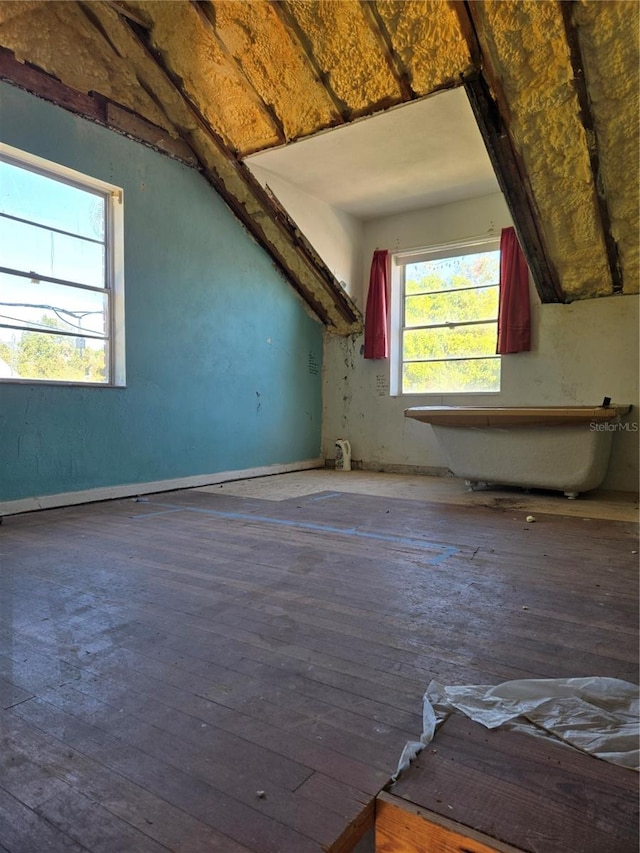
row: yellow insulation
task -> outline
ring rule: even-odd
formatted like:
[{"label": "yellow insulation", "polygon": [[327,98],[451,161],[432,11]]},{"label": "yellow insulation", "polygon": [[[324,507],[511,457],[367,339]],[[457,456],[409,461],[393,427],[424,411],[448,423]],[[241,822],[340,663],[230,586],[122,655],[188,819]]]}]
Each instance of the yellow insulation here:
[{"label": "yellow insulation", "polygon": [[596,201],[585,131],[581,123],[579,103],[572,81],[573,75],[560,7],[557,3],[532,0],[488,0],[478,6],[484,18],[491,48],[491,60],[498,74],[510,113],[510,128],[526,169],[539,214],[539,223],[551,261],[557,270],[563,290],[569,300],[610,294],[612,285]]},{"label": "yellow insulation", "polygon": [[340,335],[359,331],[360,326],[358,310],[346,299],[353,321],[345,320],[337,308],[331,285],[327,283],[313,264],[302,258],[291,243],[287,232],[277,223],[272,220],[260,201],[254,194],[250,185],[245,182],[236,163],[226,157],[195,118],[180,95],[166,77],[148,58],[144,50],[128,29],[121,24],[116,13],[109,7],[96,3],[96,14],[105,30],[128,58],[132,68],[162,103],[173,123],[189,141],[200,162],[221,180],[225,188],[259,225],[268,243],[279,253],[292,276],[297,282],[301,290],[322,305],[328,316],[327,326]]},{"label": "yellow insulation", "polygon": [[182,0],[144,0],[144,2],[129,2],[130,8],[139,10],[153,20],[151,35],[154,46],[159,50],[170,70],[180,78],[185,92],[211,125],[232,149],[255,150],[278,143],[277,130],[256,96],[248,88],[240,73],[225,56],[224,51],[210,29],[191,4]]},{"label": "yellow insulation", "polygon": [[[358,116],[403,99],[380,34],[374,33],[377,13],[416,94],[425,95],[457,79],[472,63],[454,5],[440,0],[378,0],[369,7],[357,0],[289,0],[285,6],[305,34],[302,43],[267,0],[215,1],[211,6],[213,23],[207,22],[189,0],[129,0],[121,5],[152,24],[151,39],[183,89],[215,131],[241,155],[287,140],[311,134],[338,121],[338,111],[303,52],[310,48],[336,97]],[[622,265],[625,293],[639,292],[639,173],[638,124],[640,83],[638,71],[639,3],[622,0],[578,0],[573,6],[595,127],[595,139],[588,139],[581,120],[560,5],[552,0],[488,0],[473,4],[489,68],[494,70],[508,110],[508,124],[533,194],[543,240],[567,298],[574,299],[610,294],[611,284],[588,149],[597,140],[602,180]],[[81,92],[97,91],[176,135],[178,129],[250,214],[256,218],[305,288],[331,312],[337,327],[343,327],[325,285],[287,242],[287,235],[268,216],[248,185],[209,139],[172,85],[152,61],[111,6],[100,2],[78,3],[53,0],[0,0],[0,44]],[[108,38],[89,20],[93,16],[103,24]]]},{"label": "yellow insulation", "polygon": [[75,3],[52,0],[41,2],[24,2],[0,2],[0,43],[15,53],[17,59],[30,62],[56,77],[68,86],[82,93],[95,91],[131,109],[153,123],[174,133],[172,126],[164,114],[140,86],[127,61],[116,53]]},{"label": "yellow insulation", "polygon": [[377,0],[376,5],[382,20],[391,37],[393,47],[409,73],[413,90],[419,95],[427,94],[452,81],[459,81],[460,74],[470,67],[471,61],[468,47],[460,29],[457,14],[449,4],[440,0]]},{"label": "yellow insulation", "polygon": [[295,37],[290,34],[276,13],[273,4],[253,0],[242,3],[220,3],[215,6],[215,30],[227,49],[241,67],[249,82],[264,101],[272,107],[282,124],[287,141],[310,134],[339,120],[339,115],[323,85],[314,73]]},{"label": "yellow insulation", "polygon": [[598,145],[601,172],[611,220],[611,229],[620,254],[625,293],[638,293],[640,273],[639,264],[639,187],[640,171],[638,139],[640,90],[638,46],[640,6],[635,2],[615,2],[597,3],[591,0],[574,5],[575,21],[578,31]]},{"label": "yellow insulation", "polygon": [[329,83],[335,93],[355,113],[370,111],[373,105],[386,101],[401,101],[401,94],[398,83],[389,67],[384,49],[366,19],[360,3],[355,0],[318,0],[311,2],[304,0],[289,0],[288,6],[308,38],[315,57],[327,75]]}]

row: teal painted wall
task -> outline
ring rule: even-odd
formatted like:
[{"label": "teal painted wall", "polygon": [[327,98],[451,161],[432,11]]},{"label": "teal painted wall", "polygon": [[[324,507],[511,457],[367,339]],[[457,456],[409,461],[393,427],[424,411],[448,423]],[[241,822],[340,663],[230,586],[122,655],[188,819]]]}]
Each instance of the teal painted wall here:
[{"label": "teal painted wall", "polygon": [[309,316],[292,289],[200,174],[147,148],[8,85],[0,84],[0,139],[13,146],[123,187],[125,203],[126,388],[98,388],[0,383],[0,500],[175,478],[303,460],[320,456],[322,326]]}]

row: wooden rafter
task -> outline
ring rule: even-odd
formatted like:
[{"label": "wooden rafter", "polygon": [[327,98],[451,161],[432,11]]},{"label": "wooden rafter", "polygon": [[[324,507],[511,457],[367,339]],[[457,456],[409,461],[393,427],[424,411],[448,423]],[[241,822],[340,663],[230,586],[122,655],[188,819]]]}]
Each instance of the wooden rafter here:
[{"label": "wooden rafter", "polygon": [[596,127],[587,90],[582,53],[577,29],[573,20],[573,2],[560,1],[560,5],[573,73],[573,81],[580,108],[580,119],[584,128],[591,170],[595,189],[596,203],[603,234],[612,281],[612,290],[614,294],[623,292],[623,279],[618,248],[611,229],[611,217],[604,189],[601,171]]},{"label": "wooden rafter", "polygon": [[398,86],[403,101],[410,101],[417,97],[411,85],[410,74],[395,50],[389,33],[382,18],[377,9],[375,0],[371,0],[360,4],[363,15],[382,51],[388,66]]},{"label": "wooden rafter", "polygon": [[[280,216],[264,189],[207,122],[162,56],[151,44],[149,32],[129,18],[117,14],[107,3],[91,3],[90,22],[97,18],[100,32],[104,31],[131,65],[136,76],[158,103],[162,103],[164,111],[181,137],[193,151],[205,176],[236,216],[266,251],[294,288],[327,327],[340,334],[348,334],[361,329],[361,315],[326,265],[304,239],[291,221]],[[80,1],[80,9],[86,5]]]},{"label": "wooden rafter", "polygon": [[453,9],[456,15],[461,32],[468,48],[472,66],[478,73],[482,67],[482,53],[475,27],[467,8],[467,3],[463,0],[449,0],[449,4]]},{"label": "wooden rafter", "polygon": [[146,18],[144,18],[139,14],[133,12],[124,5],[116,0],[104,0],[105,3],[110,6],[120,15],[128,19],[133,21],[140,26],[150,30],[152,26],[151,22]]},{"label": "wooden rafter", "polygon": [[231,53],[224,42],[219,36],[215,24],[215,12],[211,3],[206,0],[190,0],[209,36],[215,40],[216,44],[229,64],[243,81],[245,89],[253,102],[266,118],[272,128],[279,144],[288,142],[282,121],[271,104],[267,103],[255,87],[240,61]]},{"label": "wooden rafter", "polygon": [[331,85],[329,76],[319,63],[314,53],[309,39],[300,26],[285,0],[273,0],[272,6],[290,36],[292,44],[296,45],[303,60],[309,64],[317,79],[323,87],[335,109],[337,116],[337,124],[351,120],[352,112],[344,100],[338,97]]},{"label": "wooden rafter", "polygon": [[83,94],[69,87],[46,72],[27,63],[18,62],[11,50],[0,47],[0,80],[3,80],[67,110],[139,141],[192,167],[198,165],[198,161],[190,147],[181,139],[172,137],[169,133],[121,104],[117,104],[99,93]]},{"label": "wooden rafter", "polygon": [[500,82],[488,61],[478,30],[478,24],[472,2],[452,2],[476,69],[463,75],[463,83],[495,173],[509,210],[523,251],[532,274],[536,289],[543,303],[564,302],[565,298],[556,269],[551,260],[538,224],[539,217],[534,195],[523,164],[509,130],[509,111]]},{"label": "wooden rafter", "polygon": [[538,218],[532,193],[524,169],[514,149],[510,136],[502,119],[498,105],[492,96],[486,81],[481,73],[463,76],[464,86],[500,186],[511,215],[524,254],[532,274],[537,291],[543,303],[566,301],[556,271],[550,260],[537,224]]},{"label": "wooden rafter", "polygon": [[[107,30],[102,25],[99,18],[95,15],[90,5],[88,3],[79,5],[84,17],[88,18],[94,28],[98,30],[103,39],[118,58],[122,60],[122,56],[117,46],[112,40]],[[109,4],[119,14],[123,15],[128,21],[132,19],[127,15],[125,16],[122,9],[118,4],[110,1]]]}]

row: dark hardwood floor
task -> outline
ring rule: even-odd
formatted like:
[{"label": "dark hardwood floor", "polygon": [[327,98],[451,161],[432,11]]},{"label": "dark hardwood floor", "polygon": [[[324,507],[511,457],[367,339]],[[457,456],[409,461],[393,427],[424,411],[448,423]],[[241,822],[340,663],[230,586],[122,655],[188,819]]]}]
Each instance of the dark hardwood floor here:
[{"label": "dark hardwood floor", "polygon": [[391,777],[405,741],[420,735],[422,695],[431,678],[446,684],[495,683],[513,678],[599,675],[638,680],[637,524],[536,513],[536,523],[526,523],[523,511],[329,492],[276,502],[186,490],[138,501],[126,500],[6,517],[0,531],[0,853],[198,851],[281,853],[348,849],[349,827]]}]

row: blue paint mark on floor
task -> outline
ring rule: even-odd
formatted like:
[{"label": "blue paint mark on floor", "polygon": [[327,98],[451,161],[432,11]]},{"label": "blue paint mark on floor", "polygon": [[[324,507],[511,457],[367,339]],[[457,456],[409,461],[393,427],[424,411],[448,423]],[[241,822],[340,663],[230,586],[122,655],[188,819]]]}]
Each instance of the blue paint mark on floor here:
[{"label": "blue paint mark on floor", "polygon": [[411,548],[438,550],[439,554],[431,558],[429,562],[433,565],[437,565],[455,554],[459,553],[459,549],[452,546],[443,545],[423,539],[366,531],[353,527],[347,528],[305,521],[299,521],[263,516],[257,514],[225,511],[209,509],[199,507],[164,504],[157,504],[165,508],[156,512],[145,513],[135,516],[130,516],[135,520],[143,520],[167,514],[181,512],[188,512],[209,515],[225,519],[268,524],[304,530],[308,530],[399,544]]},{"label": "blue paint mark on floor", "polygon": [[334,492],[327,493],[309,497],[309,501],[320,501],[338,497],[340,497],[342,493]]}]

